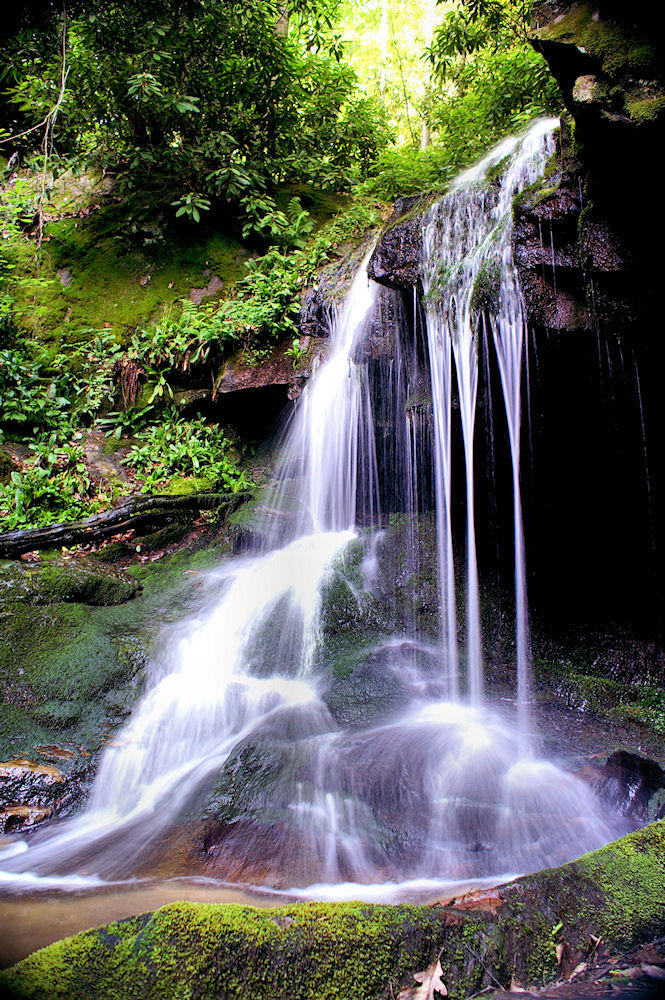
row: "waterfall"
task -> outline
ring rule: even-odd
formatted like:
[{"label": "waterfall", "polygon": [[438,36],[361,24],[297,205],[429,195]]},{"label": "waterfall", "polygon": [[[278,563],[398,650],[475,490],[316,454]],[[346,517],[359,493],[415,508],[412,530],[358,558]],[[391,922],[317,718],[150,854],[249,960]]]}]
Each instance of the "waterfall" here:
[{"label": "waterfall", "polygon": [[[528,628],[519,478],[520,405],[524,307],[510,251],[510,208],[513,195],[541,173],[551,148],[553,123],[546,122],[503,144],[477,168],[461,176],[426,219],[424,275],[426,331],[396,294],[367,281],[367,253],[340,309],[332,314],[326,355],[296,404],[281,443],[275,474],[257,514],[252,552],[227,561],[209,575],[210,604],[206,611],[170,630],[152,666],[147,689],[130,719],[104,750],[87,807],[81,816],[12,843],[0,853],[0,881],[11,887],[77,888],[160,868],[162,846],[197,807],[200,795],[233,764],[240,775],[239,816],[216,820],[220,839],[208,852],[215,877],[251,880],[309,897],[394,899],[430,897],[452,882],[499,878],[562,862],[608,842],[619,831],[582,780],[528,751],[511,711],[484,701],[474,510],[474,451],[479,325],[484,316],[494,343],[505,402],[513,466],[519,703],[527,704]],[[461,701],[452,516],[453,368],[460,409],[466,466],[467,640],[468,705]],[[426,564],[423,531],[431,522],[432,499],[436,512],[440,638],[433,636],[416,590]],[[337,645],[325,634],[326,612],[337,593],[342,621],[355,627],[352,643]],[[340,712],[335,691],[350,678],[357,703]],[[489,168],[506,159],[498,180],[488,182]],[[492,293],[481,300],[483,280]]]},{"label": "waterfall", "polygon": [[[517,689],[521,730],[527,730],[526,709],[528,700],[529,634],[520,481],[521,382],[525,321],[524,304],[512,255],[512,203],[514,196],[541,177],[553,152],[556,119],[537,120],[523,136],[505,141],[477,166],[459,176],[449,192],[428,213],[424,233],[423,283],[435,418],[436,466],[441,604],[446,610],[444,625],[449,661],[456,679],[455,581],[452,550],[451,501],[451,475],[452,359],[455,363],[466,469],[467,567],[466,655],[470,701],[476,705],[482,699],[483,679],[479,591],[475,533],[474,458],[474,435],[478,380],[478,352],[484,321],[489,320],[500,373],[512,461],[515,573]],[[490,183],[488,173],[500,166],[500,174]],[[457,684],[455,680],[450,695],[457,697]]]},{"label": "waterfall", "polygon": [[[375,507],[377,490],[371,409],[368,402],[368,388],[365,368],[355,363],[354,357],[379,288],[367,278],[368,253],[362,261],[338,315],[333,317],[330,348],[326,360],[301,398],[288,428],[276,474],[277,484],[275,506],[283,511],[290,508],[295,516],[290,519],[289,531],[294,535],[349,530],[355,526],[358,490],[366,492]],[[296,483],[295,497],[291,490]]]},{"label": "waterfall", "polygon": [[365,493],[376,494],[376,462],[367,440],[374,441],[370,426],[368,431],[366,372],[353,361],[378,289],[369,282],[366,271],[370,252],[366,253],[339,313],[332,317],[329,354],[304,392],[285,435],[275,491],[278,527],[273,526],[275,511],[268,514],[269,551],[231,562],[216,574],[221,596],[209,616],[191,621],[182,636],[154,667],[153,681],[130,720],[103,753],[85,814],[24,852],[21,843],[4,854],[6,871],[43,874],[77,872],[85,859],[93,858],[96,874],[111,875],[126,870],[160,832],[186,805],[195,789],[228,758],[230,751],[252,732],[297,707],[307,719],[304,729],[330,728],[332,724],[308,677],[317,645],[321,591],[337,557],[355,536],[357,486],[366,474]]}]

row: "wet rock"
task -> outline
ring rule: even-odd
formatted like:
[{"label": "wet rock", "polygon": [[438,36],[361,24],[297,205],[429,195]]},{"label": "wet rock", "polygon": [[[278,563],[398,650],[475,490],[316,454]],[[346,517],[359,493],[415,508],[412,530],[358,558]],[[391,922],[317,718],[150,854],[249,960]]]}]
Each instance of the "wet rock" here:
[{"label": "wet rock", "polygon": [[18,805],[0,809],[0,832],[7,834],[29,829],[41,823],[52,815],[52,807]]},{"label": "wet rock", "polygon": [[641,311],[640,290],[636,289],[633,255],[625,240],[595,206],[584,204],[584,183],[580,169],[570,151],[569,139],[564,130],[562,148],[555,156],[544,178],[516,199],[514,209],[513,250],[530,322],[560,332],[596,331],[610,328],[614,333],[637,323]]},{"label": "wet rock", "polygon": [[665,68],[657,37],[652,30],[651,19],[645,10],[633,9],[628,20],[621,9],[612,9],[612,5],[548,0],[534,5],[532,43],[545,57],[561,88],[567,108],[579,116],[583,132],[582,143],[603,124],[623,129],[626,124],[636,129],[653,123],[663,116],[663,73]]},{"label": "wet rock", "polygon": [[636,753],[625,750],[619,750],[611,754],[604,762],[593,762],[593,774],[589,775],[592,786],[598,796],[611,810],[640,824],[665,817],[665,770],[655,761]]},{"label": "wet rock", "polygon": [[12,471],[17,467],[16,463],[11,453],[7,450],[0,448],[0,483],[6,483],[10,481]]},{"label": "wet rock", "polygon": [[[627,15],[624,5],[611,2],[596,3],[543,0],[534,4],[531,40],[535,49],[544,56],[560,87],[567,111],[575,119],[575,152],[582,168],[587,206],[594,205],[589,221],[605,219],[640,262],[633,272],[633,284],[643,286],[633,297],[652,299],[658,292],[660,269],[653,257],[649,240],[644,240],[645,225],[658,233],[665,217],[662,199],[654,196],[652,185],[639,182],[637,164],[654,161],[659,157],[665,116],[665,52],[660,31],[654,30],[653,4],[633,3]],[[621,284],[613,294],[619,303],[626,293]]]},{"label": "wet rock", "polygon": [[60,767],[23,759],[8,761],[0,763],[0,831],[6,833],[30,828],[54,816],[68,816],[84,795],[84,782],[89,776],[89,761],[81,756],[77,757],[70,752],[69,757],[64,759]]},{"label": "wet rock", "polygon": [[351,647],[338,650],[335,662],[336,670],[324,695],[325,701],[335,721],[343,728],[364,728],[375,725],[402,710],[414,696],[434,697],[443,695],[440,680],[441,668],[439,660],[416,643],[393,640],[374,646],[370,645],[360,649]]},{"label": "wet rock", "polygon": [[62,772],[54,766],[42,765],[26,760],[16,760],[16,761],[0,762],[0,807],[5,807],[17,803],[25,805],[43,805],[52,801],[62,791],[63,777]]},{"label": "wet rock", "polygon": [[127,474],[125,468],[121,463],[121,459],[124,455],[124,450],[112,453],[107,452],[108,440],[102,431],[97,428],[93,428],[85,432],[83,440],[84,456],[93,483],[114,486],[127,482]]},{"label": "wet rock", "polygon": [[210,399],[211,393],[209,389],[193,389],[189,390],[175,391],[173,395],[173,405],[181,412],[196,411],[200,405]]},{"label": "wet rock", "polygon": [[318,272],[315,284],[305,289],[297,322],[300,333],[305,336],[328,338],[330,333],[331,323],[336,309],[343,301],[363,257],[367,250],[371,233],[358,245],[346,249],[342,248],[341,256],[327,265]]},{"label": "wet rock", "polygon": [[40,604],[60,601],[104,607],[122,604],[134,598],[143,588],[134,577],[120,569],[87,557],[73,559],[60,558],[49,562],[24,565],[16,564],[6,567],[0,578],[0,586],[13,589],[13,596],[34,604]]},{"label": "wet rock", "polygon": [[428,204],[427,200],[419,197],[399,198],[395,204],[394,212],[379,240],[369,263],[368,274],[373,280],[399,291],[409,291],[420,284],[420,273],[423,253],[422,244],[422,214]]},{"label": "wet rock", "polygon": [[285,388],[285,397],[292,399],[300,394],[316,358],[320,357],[322,348],[308,336],[299,337],[299,345],[304,355],[294,368],[293,358],[285,354],[292,346],[292,338],[282,342],[271,350],[267,357],[256,364],[248,364],[245,354],[241,352],[226,362],[222,368],[215,382],[213,393],[213,401],[220,401],[220,397],[232,393],[280,386]]},{"label": "wet rock", "polygon": [[606,98],[606,93],[605,89],[597,76],[593,74],[587,74],[577,78],[573,88],[572,97],[574,104],[587,105],[604,105]]}]

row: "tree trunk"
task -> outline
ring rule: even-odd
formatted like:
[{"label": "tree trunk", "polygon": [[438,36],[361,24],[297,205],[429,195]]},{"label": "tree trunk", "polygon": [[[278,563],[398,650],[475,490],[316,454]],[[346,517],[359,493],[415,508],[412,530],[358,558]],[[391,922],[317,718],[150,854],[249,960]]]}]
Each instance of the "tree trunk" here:
[{"label": "tree trunk", "polygon": [[34,529],[22,529],[0,533],[0,558],[14,558],[26,552],[92,542],[132,529],[151,530],[183,513],[224,507],[228,513],[249,497],[248,493],[227,494],[217,493],[201,493],[188,496],[154,496],[134,498],[109,511],[94,515],[84,520]]},{"label": "tree trunk", "polygon": [[286,38],[288,36],[289,26],[289,18],[290,16],[288,0],[284,0],[284,3],[282,4],[278,18],[275,24],[275,36]]},{"label": "tree trunk", "polygon": [[[436,10],[437,0],[428,0],[428,4],[425,21],[425,45],[430,46],[432,42],[436,18]],[[421,130],[420,148],[422,152],[427,149],[431,140],[429,125],[427,121],[423,119]]]}]

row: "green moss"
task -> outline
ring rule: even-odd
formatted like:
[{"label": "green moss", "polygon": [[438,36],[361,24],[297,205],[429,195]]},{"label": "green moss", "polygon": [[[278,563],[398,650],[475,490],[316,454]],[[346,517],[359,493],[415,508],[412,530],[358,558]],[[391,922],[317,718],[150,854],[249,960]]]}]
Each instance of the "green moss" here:
[{"label": "green moss", "polygon": [[474,284],[471,300],[471,309],[479,311],[488,309],[497,304],[501,283],[502,266],[499,258],[492,258],[484,261],[480,268]]},{"label": "green moss", "polygon": [[121,720],[108,710],[103,700],[109,691],[136,679],[145,661],[145,647],[137,636],[126,640],[104,622],[106,609],[100,609],[95,615],[89,607],[76,604],[36,607],[18,602],[4,602],[0,651],[0,685],[5,693],[4,702],[23,711],[21,727],[3,720],[0,741],[2,752],[28,752],[48,735],[52,743],[62,737],[61,728],[68,728],[68,736],[75,742],[93,749],[98,746],[105,729]]},{"label": "green moss", "polygon": [[549,198],[557,192],[560,186],[561,178],[561,165],[559,153],[555,153],[548,162],[542,176],[532,184],[526,187],[513,198],[513,214],[521,210],[530,211]]},{"label": "green moss", "polygon": [[199,608],[206,590],[206,577],[200,572],[219,562],[220,551],[211,550],[192,554],[183,551],[154,563],[134,567],[123,578],[128,589],[144,588],[130,602],[121,605],[93,606],[59,600],[65,594],[51,591],[47,599],[37,591],[34,579],[46,572],[47,579],[57,562],[22,568],[29,581],[22,582],[11,563],[0,566],[0,757],[16,754],[34,757],[35,747],[62,742],[95,751],[108,733],[123,722],[139,694],[155,623],[173,620]]},{"label": "green moss", "polygon": [[379,905],[306,903],[270,910],[234,905],[174,903],[152,913],[75,935],[39,951],[0,975],[0,984],[15,1000],[98,1000],[157,1000],[164,997],[288,1000],[377,1000],[397,995],[401,985],[413,985],[412,973],[425,968],[439,955],[450,997],[462,998],[498,983],[540,984],[557,973],[555,943],[566,943],[586,954],[600,935],[607,948],[625,948],[662,933],[665,928],[665,823],[658,822],[565,866],[525,877],[500,889],[502,905],[493,911],[459,911],[454,908]]},{"label": "green moss", "polygon": [[213,491],[217,483],[214,477],[207,475],[204,473],[198,476],[176,476],[172,477],[166,482],[157,488],[156,492],[161,495],[174,496],[183,496],[194,495],[203,492]]},{"label": "green moss", "polygon": [[[180,300],[189,298],[190,288],[204,288],[211,274],[219,274],[227,290],[244,271],[240,244],[229,236],[203,229],[178,234],[177,240],[163,239],[149,244],[132,238],[126,207],[108,204],[84,218],[67,218],[48,224],[39,265],[35,261],[33,246],[26,241],[18,246],[17,281],[13,288],[17,322],[30,336],[41,343],[62,349],[88,339],[91,331],[106,328],[121,334],[160,318],[168,308],[179,308]],[[57,272],[70,272],[71,282],[64,286]]]},{"label": "green moss", "polygon": [[101,931],[86,932],[35,954],[2,976],[13,997],[44,997],[92,1000],[103,995],[106,1000],[163,997],[211,998],[215,997],[308,1000],[364,1000],[381,996],[390,982],[397,994],[401,978],[412,970],[425,967],[431,961],[442,926],[439,911],[422,907],[395,907],[360,904],[304,904],[267,911],[249,907],[175,903],[145,917],[110,925]]},{"label": "green moss", "polygon": [[632,120],[639,124],[654,123],[660,121],[665,113],[665,95],[659,94],[645,97],[634,97],[628,96],[626,100],[626,108]]},{"label": "green moss", "polygon": [[413,205],[407,212],[390,219],[384,230],[386,232],[394,228],[400,228],[421,217],[441,195],[433,193],[429,193],[418,196]]},{"label": "green moss", "polygon": [[87,563],[83,564],[72,562],[46,565],[38,575],[37,585],[40,595],[48,599],[52,599],[98,606],[110,606],[124,603],[134,597],[141,590],[140,585],[135,579],[116,572],[112,572],[102,566],[92,566]]},{"label": "green moss", "polygon": [[600,61],[603,73],[610,77],[626,74],[637,77],[659,75],[663,69],[662,58],[647,38],[637,36],[630,29],[615,21],[594,17],[595,9],[593,5],[581,3],[574,6],[568,13],[534,32],[534,37],[539,40],[572,43]]}]

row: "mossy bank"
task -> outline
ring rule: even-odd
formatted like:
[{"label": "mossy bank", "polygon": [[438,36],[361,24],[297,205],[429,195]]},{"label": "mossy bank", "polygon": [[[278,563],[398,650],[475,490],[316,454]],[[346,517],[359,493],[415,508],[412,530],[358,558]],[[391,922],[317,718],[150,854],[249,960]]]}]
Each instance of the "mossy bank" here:
[{"label": "mossy bank", "polygon": [[[63,773],[57,789],[68,789],[61,802],[47,802],[56,815],[66,815],[82,798],[103,745],[127,717],[142,692],[153,646],[160,641],[168,641],[169,623],[179,621],[207,602],[209,588],[215,581],[204,571],[218,562],[223,550],[213,546],[210,550],[195,552],[181,550],[154,563],[129,565],[125,570],[91,557],[66,558],[56,556],[33,563],[0,562],[0,761],[30,761],[42,767],[55,762]],[[15,796],[7,800],[0,783],[0,805],[17,804]],[[36,791],[25,800],[44,806]]]},{"label": "mossy bank", "polygon": [[180,903],[57,942],[0,974],[0,986],[11,999],[124,1000],[170,997],[240,1000],[259,996],[264,1000],[379,1000],[396,995],[402,985],[413,985],[412,975],[440,957],[444,980],[452,997],[464,998],[497,983],[543,984],[557,975],[557,954],[567,950],[581,961],[595,949],[599,935],[608,947],[624,948],[665,931],[665,823],[659,822],[560,868],[531,875],[495,890],[464,897],[448,906],[392,906],[355,903],[333,904],[305,903],[266,911],[243,906]]}]

